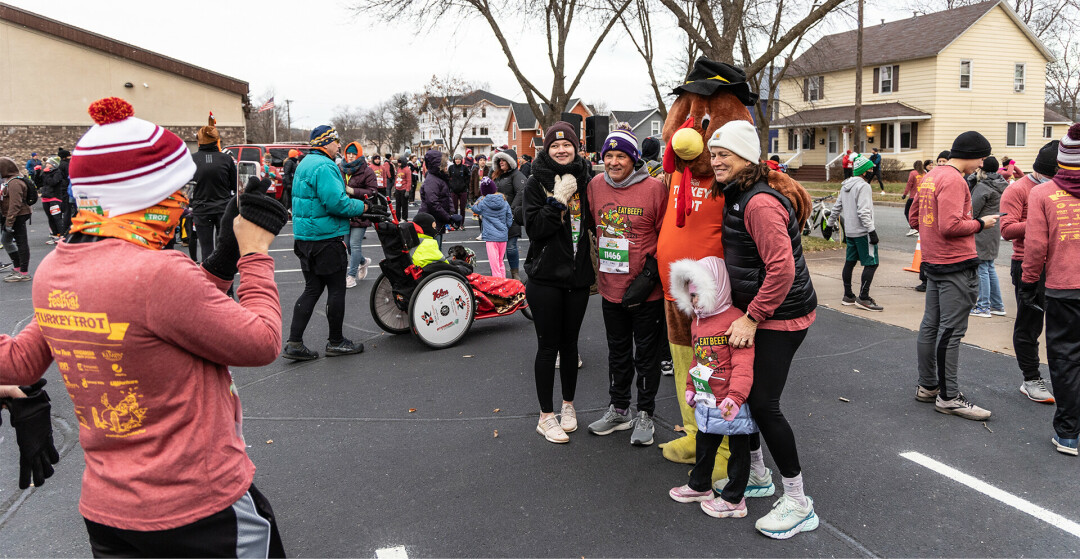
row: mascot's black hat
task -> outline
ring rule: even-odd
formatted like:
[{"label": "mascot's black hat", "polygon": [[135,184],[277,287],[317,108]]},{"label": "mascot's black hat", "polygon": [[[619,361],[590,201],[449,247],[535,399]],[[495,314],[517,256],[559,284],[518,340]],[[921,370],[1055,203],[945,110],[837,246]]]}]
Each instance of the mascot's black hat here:
[{"label": "mascot's black hat", "polygon": [[673,89],[673,94],[678,95],[684,92],[689,92],[707,96],[715,94],[721,88],[729,89],[743,104],[748,106],[753,105],[758,101],[758,94],[751,92],[746,80],[746,74],[741,68],[728,64],[713,61],[704,57],[699,57],[684,84]]}]

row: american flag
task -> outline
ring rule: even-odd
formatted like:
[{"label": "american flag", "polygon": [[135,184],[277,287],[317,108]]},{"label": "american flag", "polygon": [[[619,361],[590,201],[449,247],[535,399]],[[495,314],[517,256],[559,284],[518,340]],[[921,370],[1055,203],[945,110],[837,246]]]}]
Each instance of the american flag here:
[{"label": "american flag", "polygon": [[257,112],[262,112],[268,110],[274,109],[275,107],[274,99],[272,96],[268,101],[259,108]]}]

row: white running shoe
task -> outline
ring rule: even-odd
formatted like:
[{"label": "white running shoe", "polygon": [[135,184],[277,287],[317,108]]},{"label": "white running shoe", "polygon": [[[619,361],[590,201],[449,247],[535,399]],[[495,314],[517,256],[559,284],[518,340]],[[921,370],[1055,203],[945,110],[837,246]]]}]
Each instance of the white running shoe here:
[{"label": "white running shoe", "polygon": [[775,502],[772,510],[765,516],[759,519],[755,524],[755,528],[764,535],[776,539],[788,539],[801,532],[814,530],[819,526],[819,520],[814,510],[813,501],[810,497],[806,497],[807,507],[800,506],[793,498],[785,494]]}]

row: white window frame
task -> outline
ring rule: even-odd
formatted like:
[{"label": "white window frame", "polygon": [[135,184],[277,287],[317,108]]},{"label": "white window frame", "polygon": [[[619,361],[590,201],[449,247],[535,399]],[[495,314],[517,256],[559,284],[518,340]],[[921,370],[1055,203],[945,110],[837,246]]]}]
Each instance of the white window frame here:
[{"label": "white window frame", "polygon": [[[1014,93],[1024,93],[1026,90],[1026,63],[1014,63],[1014,74],[1013,81]],[[1021,70],[1021,75],[1017,78],[1017,70]]]},{"label": "white window frame", "polygon": [[[973,63],[971,60],[960,60],[960,77],[959,90],[969,91],[972,90],[972,85]],[[964,73],[964,65],[967,64],[967,74]],[[965,88],[964,81],[965,76],[967,79],[967,85]]]},{"label": "white window frame", "polygon": [[823,99],[819,80],[823,80],[823,76],[812,76],[808,78],[807,93],[807,99],[811,102],[818,101]]},{"label": "white window frame", "polygon": [[1043,139],[1053,139],[1053,125],[1043,125]]},{"label": "white window frame", "polygon": [[[1026,122],[1007,122],[1006,147],[1026,147]],[[1009,128],[1012,128],[1012,143],[1009,142]]]},{"label": "white window frame", "polygon": [[651,123],[651,136],[659,135],[661,132],[661,120],[652,120]]},{"label": "white window frame", "polygon": [[512,138],[513,140],[517,140],[518,129],[517,128],[516,122],[512,124]]},{"label": "white window frame", "polygon": [[[893,93],[893,86],[894,82],[893,75],[893,65],[879,66],[879,73],[878,88],[879,94],[889,94]],[[884,85],[887,81],[889,85],[888,91],[886,91]],[[888,78],[886,81],[886,70],[888,73]]]}]

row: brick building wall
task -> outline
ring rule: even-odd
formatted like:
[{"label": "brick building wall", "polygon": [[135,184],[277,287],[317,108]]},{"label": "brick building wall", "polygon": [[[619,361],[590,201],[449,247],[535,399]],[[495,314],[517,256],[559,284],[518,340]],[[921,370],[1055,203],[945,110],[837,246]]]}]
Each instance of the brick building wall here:
[{"label": "brick building wall", "polygon": [[[33,151],[44,157],[56,155],[60,146],[72,151],[77,141],[89,128],[85,126],[26,125],[0,125],[0,156],[10,157],[22,165]],[[223,145],[245,143],[245,127],[229,127],[217,126]],[[171,131],[179,136],[192,150],[197,148],[197,132],[200,126],[165,126]]]}]

